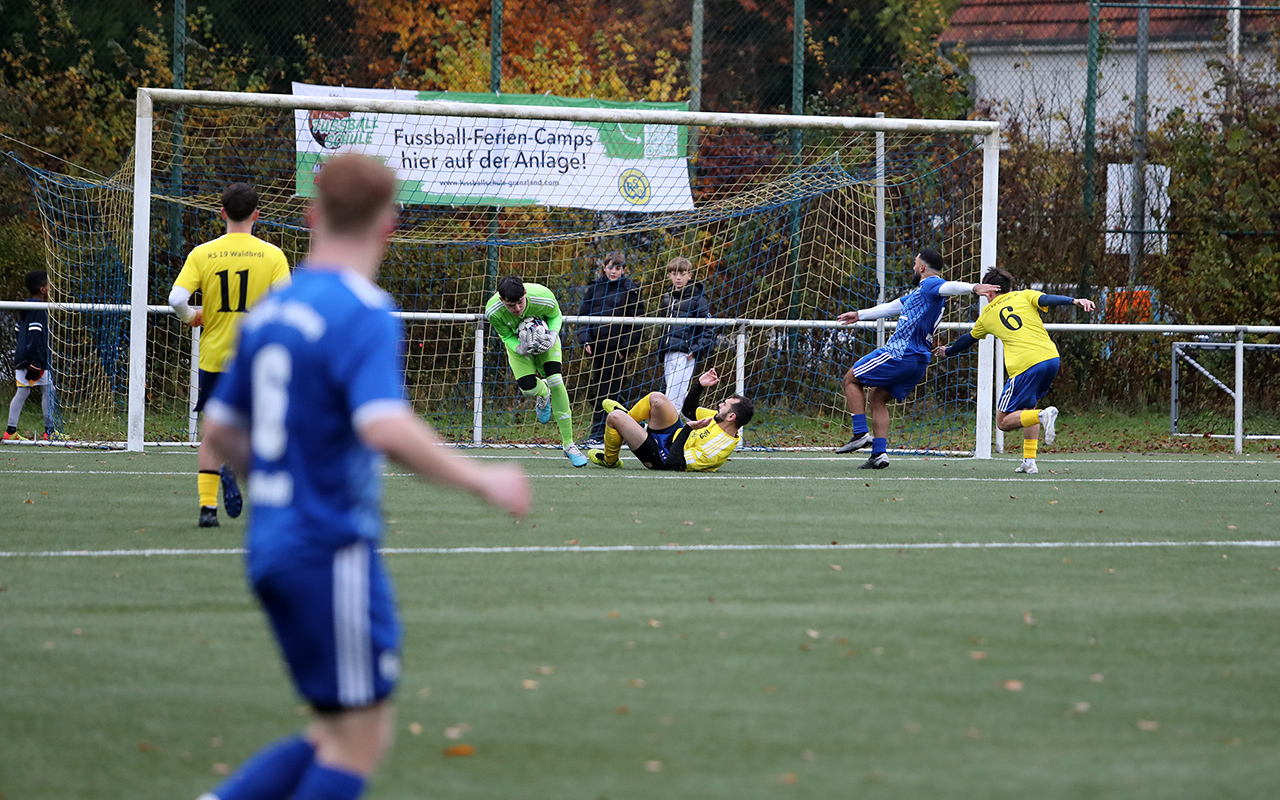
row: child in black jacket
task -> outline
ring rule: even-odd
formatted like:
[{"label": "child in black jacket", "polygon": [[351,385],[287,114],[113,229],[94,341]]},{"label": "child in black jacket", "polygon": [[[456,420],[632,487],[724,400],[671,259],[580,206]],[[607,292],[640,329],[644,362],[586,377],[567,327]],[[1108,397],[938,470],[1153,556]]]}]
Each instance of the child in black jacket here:
[{"label": "child in black jacket", "polygon": [[[17,431],[20,412],[33,387],[40,387],[45,430],[42,440],[48,441],[57,436],[54,418],[54,389],[49,368],[48,313],[46,309],[31,309],[20,312],[16,331],[15,374],[16,392],[10,403],[8,421],[3,441],[24,439]],[[25,278],[30,301],[47,303],[49,298],[49,285],[46,271],[30,271]]]}]

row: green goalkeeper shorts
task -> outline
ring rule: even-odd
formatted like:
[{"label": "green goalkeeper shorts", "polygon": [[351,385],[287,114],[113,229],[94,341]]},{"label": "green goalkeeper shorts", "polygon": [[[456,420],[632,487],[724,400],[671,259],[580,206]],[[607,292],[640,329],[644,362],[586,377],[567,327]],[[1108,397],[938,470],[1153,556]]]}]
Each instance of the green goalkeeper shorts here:
[{"label": "green goalkeeper shorts", "polygon": [[514,376],[517,380],[525,376],[536,374],[540,376],[544,376],[542,365],[548,362],[560,362],[562,358],[562,349],[560,340],[558,336],[556,342],[550,350],[540,355],[520,355],[511,349],[507,349],[508,361]]}]

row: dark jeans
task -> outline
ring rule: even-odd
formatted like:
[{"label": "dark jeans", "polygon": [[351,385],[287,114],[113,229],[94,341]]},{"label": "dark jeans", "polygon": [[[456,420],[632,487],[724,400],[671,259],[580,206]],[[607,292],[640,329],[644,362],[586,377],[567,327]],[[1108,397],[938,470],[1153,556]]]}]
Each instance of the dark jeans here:
[{"label": "dark jeans", "polygon": [[626,374],[626,363],[629,353],[625,351],[596,349],[591,358],[591,370],[588,394],[593,412],[590,439],[604,439],[606,414],[600,405],[601,400],[608,398],[622,401],[621,395]]}]

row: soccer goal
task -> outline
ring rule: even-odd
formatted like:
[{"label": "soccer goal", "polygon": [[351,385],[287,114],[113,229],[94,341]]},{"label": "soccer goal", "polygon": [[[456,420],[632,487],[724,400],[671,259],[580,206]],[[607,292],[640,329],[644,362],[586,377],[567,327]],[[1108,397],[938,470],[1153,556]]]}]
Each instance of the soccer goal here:
[{"label": "soccer goal", "polygon": [[[565,373],[580,439],[586,437],[593,401],[588,359],[576,340],[577,314],[584,290],[606,252],[622,251],[645,302],[640,346],[627,353],[624,402],[665,385],[656,343],[670,320],[659,315],[670,259],[686,257],[709,301],[712,348],[696,369],[717,368],[729,389],[751,394],[758,408],[746,444],[765,447],[831,447],[847,439],[849,422],[839,383],[847,367],[890,335],[892,322],[840,328],[836,315],[908,292],[912,255],[924,247],[943,253],[949,279],[975,281],[996,259],[997,122],[705,113],[662,107],[488,95],[327,96],[338,89],[283,95],[144,89],[138,92],[136,145],[131,161],[109,180],[93,183],[30,170],[46,228],[55,289],[54,359],[69,436],[86,441],[190,444],[194,337],[162,304],[191,246],[223,234],[218,193],[230,181],[252,182],[262,198],[257,234],[283,248],[295,266],[308,244],[303,216],[316,173],[331,154],[352,149],[385,159],[401,179],[402,214],[379,280],[404,311],[409,389],[415,408],[449,440],[461,444],[534,444],[553,441],[511,379],[502,348],[480,313],[499,276],[512,272],[555,291],[564,314]],[[937,363],[906,403],[895,405],[892,448],[990,456],[992,348],[986,341],[976,354]],[[952,298],[942,325],[953,329],[976,318],[976,299]]]}]

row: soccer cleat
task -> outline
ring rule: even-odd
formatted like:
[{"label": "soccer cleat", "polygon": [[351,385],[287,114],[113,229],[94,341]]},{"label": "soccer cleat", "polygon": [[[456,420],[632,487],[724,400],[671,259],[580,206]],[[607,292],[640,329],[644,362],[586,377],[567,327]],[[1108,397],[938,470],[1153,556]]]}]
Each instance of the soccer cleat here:
[{"label": "soccer cleat", "polygon": [[549,396],[535,397],[535,406],[538,422],[545,424],[551,421],[552,414],[551,401]]},{"label": "soccer cleat", "polygon": [[59,431],[56,430],[52,431],[48,431],[42,434],[39,441],[48,442],[58,442],[67,441],[66,437]]},{"label": "soccer cleat", "polygon": [[873,443],[873,435],[869,432],[861,434],[856,434],[845,444],[835,450],[836,453],[849,453],[864,448]]},{"label": "soccer cleat", "polygon": [[564,453],[574,467],[579,468],[585,466],[588,462],[587,457],[582,454],[578,447],[574,444],[569,444],[562,449]]},{"label": "soccer cleat", "polygon": [[212,528],[220,526],[216,507],[207,507],[201,506],[198,521],[198,527],[203,528]]},{"label": "soccer cleat", "polygon": [[20,433],[16,432],[3,432],[3,441],[25,441],[26,439]]},{"label": "soccer cleat", "polygon": [[890,463],[886,453],[873,453],[869,459],[858,468],[861,469],[884,469],[889,467]]},{"label": "soccer cleat", "polygon": [[228,465],[223,465],[219,471],[223,493],[224,505],[229,517],[235,518],[240,515],[243,507],[242,495],[238,487],[233,470]]},{"label": "soccer cleat", "polygon": [[1056,420],[1059,414],[1058,409],[1052,405],[1038,412],[1038,419],[1043,429],[1044,441],[1045,445],[1049,445],[1053,443],[1056,437]]},{"label": "soccer cleat", "polygon": [[627,411],[627,408],[621,403],[612,399],[606,398],[601,401],[601,407],[607,414],[615,410]]},{"label": "soccer cleat", "polygon": [[588,451],[588,457],[591,462],[606,468],[618,468],[622,465],[619,459],[612,463],[605,462],[605,452],[601,449],[592,449]]},{"label": "soccer cleat", "polygon": [[1019,466],[1015,469],[1015,473],[1030,474],[1037,474],[1038,470],[1035,459],[1023,459]]}]

